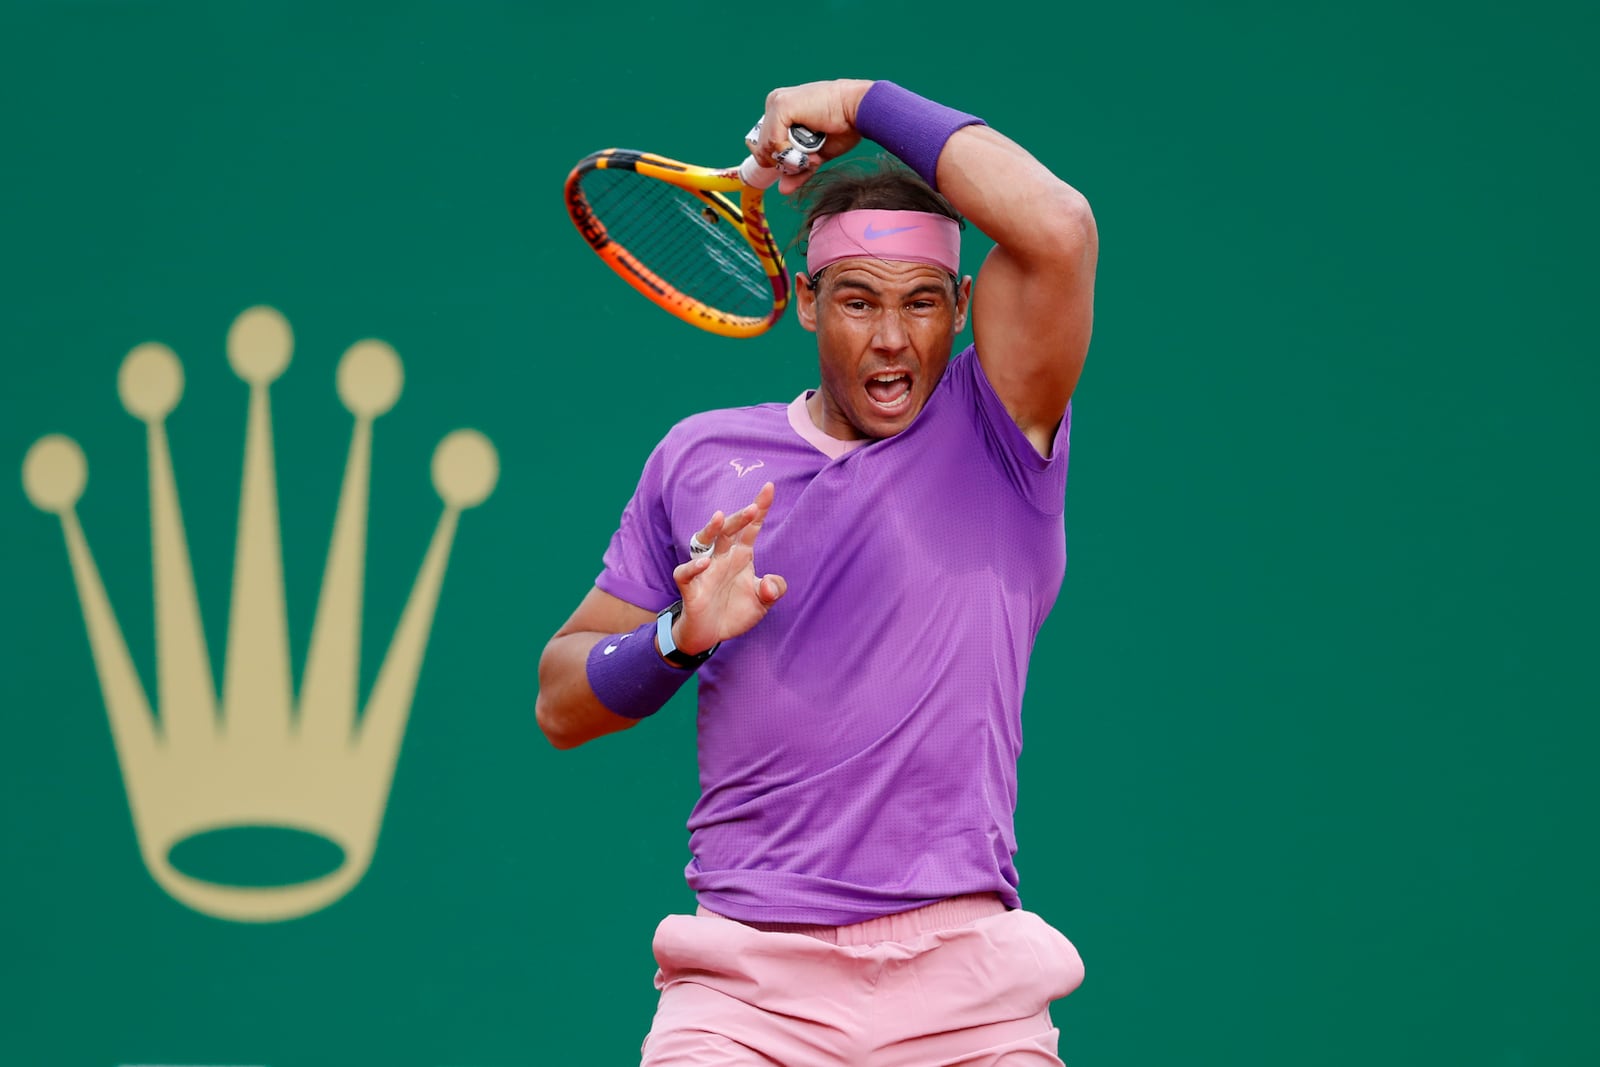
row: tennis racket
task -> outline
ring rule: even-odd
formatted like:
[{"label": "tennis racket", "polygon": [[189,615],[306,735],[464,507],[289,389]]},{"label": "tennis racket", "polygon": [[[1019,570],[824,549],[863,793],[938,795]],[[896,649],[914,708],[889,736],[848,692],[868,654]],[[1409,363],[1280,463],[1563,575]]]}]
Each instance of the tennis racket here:
[{"label": "tennis racket", "polygon": [[[650,153],[614,148],[593,153],[578,162],[565,181],[565,201],[574,224],[596,254],[631,286],[663,309],[696,327],[727,337],[754,337],[780,320],[789,300],[789,283],[781,252],[769,229],[763,207],[764,194],[784,169],[791,173],[805,169],[825,138],[799,125],[790,129],[791,147],[778,154],[779,167],[762,167],[752,155],[738,166],[720,169],[695,166]],[[752,147],[761,125],[745,138]]]}]

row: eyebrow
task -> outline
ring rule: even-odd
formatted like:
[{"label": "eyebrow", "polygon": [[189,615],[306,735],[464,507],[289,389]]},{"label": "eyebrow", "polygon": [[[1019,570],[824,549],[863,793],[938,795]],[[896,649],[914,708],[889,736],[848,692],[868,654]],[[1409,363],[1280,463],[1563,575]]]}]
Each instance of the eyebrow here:
[{"label": "eyebrow", "polygon": [[[866,282],[848,279],[839,279],[834,282],[835,291],[849,289],[862,291],[876,298],[883,296],[882,291]],[[928,293],[947,294],[947,287],[941,283],[926,282],[916,286],[903,295],[907,299]]]}]

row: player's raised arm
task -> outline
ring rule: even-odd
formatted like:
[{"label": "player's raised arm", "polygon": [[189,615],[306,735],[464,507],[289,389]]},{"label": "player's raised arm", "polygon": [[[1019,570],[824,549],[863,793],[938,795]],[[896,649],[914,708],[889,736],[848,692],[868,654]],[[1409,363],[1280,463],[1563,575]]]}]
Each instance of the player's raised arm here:
[{"label": "player's raised arm", "polygon": [[[957,211],[997,243],[979,273],[973,297],[973,327],[978,357],[1007,410],[1039,451],[1046,454],[1080,375],[1090,338],[1097,245],[1096,223],[1085,198],[1020,146],[974,117],[936,104],[889,82],[843,80],[775,90],[768,97],[765,128],[769,135],[797,122],[830,136],[823,158],[840,155],[864,136],[882,145],[936,187]],[[791,193],[809,174],[784,178],[782,190]]]}]

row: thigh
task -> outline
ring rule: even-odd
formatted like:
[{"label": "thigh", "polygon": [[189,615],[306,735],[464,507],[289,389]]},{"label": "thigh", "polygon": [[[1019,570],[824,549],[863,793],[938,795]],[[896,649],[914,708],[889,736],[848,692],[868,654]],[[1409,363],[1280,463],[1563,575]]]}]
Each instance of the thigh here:
[{"label": "thigh", "polygon": [[1057,1054],[1059,1032],[1054,1028],[1046,1011],[1032,1023],[1032,1033],[978,1048],[973,1044],[974,1033],[967,1032],[933,1035],[918,1043],[914,1062],[921,1067],[1065,1067]]},{"label": "thigh", "polygon": [[658,1031],[654,1028],[643,1044],[641,1067],[787,1067],[782,1062],[720,1034],[703,1030],[681,1029]]},{"label": "thigh", "polygon": [[664,971],[657,1010],[643,1047],[642,1067],[788,1067],[802,1063],[827,1062],[816,1055],[803,1021],[777,1016],[717,987],[716,979],[675,977]]}]

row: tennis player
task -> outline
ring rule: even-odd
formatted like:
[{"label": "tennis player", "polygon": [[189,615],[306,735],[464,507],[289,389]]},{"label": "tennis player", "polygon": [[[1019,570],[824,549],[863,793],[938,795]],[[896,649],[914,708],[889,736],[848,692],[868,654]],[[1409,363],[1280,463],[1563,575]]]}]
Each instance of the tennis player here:
[{"label": "tennis player", "polygon": [[[592,590],[543,651],[537,719],[552,744],[564,749],[639,724],[698,673],[700,799],[691,813],[689,878],[699,912],[664,918],[654,940],[660,1001],[644,1050],[645,1065],[1059,1065],[1049,1004],[1080,984],[1083,965],[1069,940],[1021,905],[1013,856],[1022,698],[1033,642],[1059,591],[1065,568],[1064,504],[1072,394],[1089,344],[1098,235],[1087,201],[1025,150],[981,121],[886,82],[839,80],[772,91],[756,157],[771,164],[791,123],[827,134],[823,162],[870,138],[904,163],[862,172],[845,163],[784,177],[780,189],[805,203],[806,268],[795,277],[798,320],[817,336],[820,382],[789,401],[695,414],[675,425],[650,455]],[[961,216],[995,241],[974,284],[960,272]],[[975,343],[951,355],[970,312]]]}]

